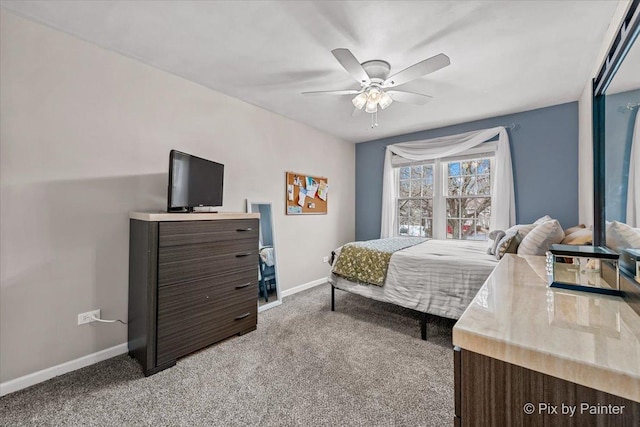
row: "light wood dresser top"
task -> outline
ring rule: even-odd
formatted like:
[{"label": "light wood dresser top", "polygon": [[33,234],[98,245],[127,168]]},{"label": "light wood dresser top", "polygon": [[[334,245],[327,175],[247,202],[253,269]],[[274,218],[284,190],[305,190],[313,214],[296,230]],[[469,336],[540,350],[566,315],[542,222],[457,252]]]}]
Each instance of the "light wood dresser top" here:
[{"label": "light wood dresser top", "polygon": [[147,212],[130,212],[130,219],[134,219],[144,221],[187,221],[210,220],[221,220],[244,219],[252,219],[261,217],[259,213],[240,213],[228,212],[210,213],[206,212],[186,213]]},{"label": "light wood dresser top", "polygon": [[467,350],[632,400],[640,402],[640,317],[619,297],[549,288],[544,256],[525,256],[508,254],[504,257],[482,287],[470,305],[453,328],[453,344]]}]

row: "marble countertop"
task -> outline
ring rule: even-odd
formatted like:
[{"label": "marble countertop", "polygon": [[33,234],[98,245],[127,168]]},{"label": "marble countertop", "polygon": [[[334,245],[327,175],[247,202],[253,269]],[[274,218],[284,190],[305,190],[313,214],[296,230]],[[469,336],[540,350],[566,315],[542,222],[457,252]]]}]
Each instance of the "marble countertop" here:
[{"label": "marble countertop", "polygon": [[467,350],[632,400],[640,402],[640,317],[619,297],[548,288],[544,256],[525,256],[508,254],[503,258],[454,327],[453,332],[453,344]]},{"label": "marble countertop", "polygon": [[260,217],[260,213],[241,213],[227,212],[211,213],[207,212],[185,213],[150,212],[130,212],[129,218],[144,221],[185,221],[208,220],[250,219],[256,219]]}]

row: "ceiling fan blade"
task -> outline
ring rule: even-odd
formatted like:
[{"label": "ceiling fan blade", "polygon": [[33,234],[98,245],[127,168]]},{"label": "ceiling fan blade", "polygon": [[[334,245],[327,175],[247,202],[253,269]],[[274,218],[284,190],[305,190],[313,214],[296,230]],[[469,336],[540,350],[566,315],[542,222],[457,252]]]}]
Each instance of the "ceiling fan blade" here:
[{"label": "ceiling fan blade", "polygon": [[387,90],[386,93],[395,101],[413,104],[418,105],[423,105],[430,101],[432,98],[431,96],[417,93],[395,90]]},{"label": "ceiling fan blade", "polygon": [[354,108],[353,112],[352,113],[352,117],[356,117],[362,114],[363,110],[363,109]]},{"label": "ceiling fan blade", "polygon": [[358,90],[332,90],[328,91],[314,91],[302,92],[303,95],[356,95],[360,93],[362,91]]},{"label": "ceiling fan blade", "polygon": [[370,83],[370,79],[368,75],[360,63],[351,52],[349,49],[344,48],[332,49],[332,53],[337,60],[344,68],[354,79],[360,83],[368,84]]},{"label": "ceiling fan blade", "polygon": [[383,84],[384,87],[394,87],[408,82],[443,68],[451,64],[448,56],[442,53],[417,63],[395,74],[386,79]]}]

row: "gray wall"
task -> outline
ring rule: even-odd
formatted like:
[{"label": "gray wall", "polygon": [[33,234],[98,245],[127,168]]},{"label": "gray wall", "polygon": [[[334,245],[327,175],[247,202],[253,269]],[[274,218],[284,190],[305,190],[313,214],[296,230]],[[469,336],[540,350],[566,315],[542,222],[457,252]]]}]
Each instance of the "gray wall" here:
[{"label": "gray wall", "polygon": [[[15,15],[0,8],[0,122],[0,372],[1,383],[127,342],[127,328],[119,324],[76,325],[78,313],[101,308],[103,317],[127,320],[128,270],[128,212],[134,210],[166,210],[169,150],[174,148],[225,164],[224,212],[244,212],[247,200],[273,201],[273,219],[278,235],[279,276],[283,290],[326,277],[327,267],[322,258],[338,246],[354,238],[354,145],[293,121]],[[285,216],[285,170],[330,177],[332,181],[328,215]],[[307,155],[321,149],[323,156]]]},{"label": "gray wall", "polygon": [[[605,216],[608,221],[619,221],[626,222],[626,214],[629,165],[634,125],[638,112],[638,108],[631,110],[624,108],[629,102],[635,104],[640,102],[640,90],[634,90],[606,96],[605,107],[605,197],[606,204],[605,209]],[[623,111],[618,111],[619,107],[623,107]]]},{"label": "gray wall", "polygon": [[520,126],[517,130],[509,130],[514,176],[516,199],[516,215],[518,223],[528,223],[546,214],[558,219],[565,228],[578,224],[578,102],[573,102],[560,105],[419,132],[356,144],[356,240],[378,239],[380,230],[384,146],[395,143],[432,138],[516,123]]}]

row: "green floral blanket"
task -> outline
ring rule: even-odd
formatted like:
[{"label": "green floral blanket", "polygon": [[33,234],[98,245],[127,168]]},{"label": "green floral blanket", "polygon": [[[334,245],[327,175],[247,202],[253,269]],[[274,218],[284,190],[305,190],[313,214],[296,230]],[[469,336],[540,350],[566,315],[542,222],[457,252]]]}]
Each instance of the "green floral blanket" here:
[{"label": "green floral blanket", "polygon": [[422,243],[428,240],[427,238],[407,237],[397,237],[393,238],[381,239],[349,243],[343,246],[333,268],[333,273],[348,280],[359,283],[383,286],[385,281],[389,263],[392,254],[397,251]]}]

